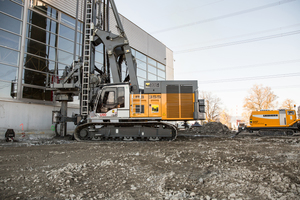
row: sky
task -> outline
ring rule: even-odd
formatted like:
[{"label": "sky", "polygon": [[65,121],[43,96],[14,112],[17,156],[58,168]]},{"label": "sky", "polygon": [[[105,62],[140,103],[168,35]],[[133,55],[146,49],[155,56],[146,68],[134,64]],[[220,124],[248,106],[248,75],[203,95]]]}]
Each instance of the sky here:
[{"label": "sky", "polygon": [[173,0],[153,0],[149,1],[133,0],[115,0],[118,12],[160,41],[173,51],[174,59],[174,80],[198,80],[199,90],[209,92],[221,99],[223,109],[233,116],[240,116],[243,111],[244,98],[249,94],[251,88],[256,84],[270,87],[277,97],[278,105],[288,98],[294,100],[297,106],[300,106],[300,0],[187,0],[183,1]]}]

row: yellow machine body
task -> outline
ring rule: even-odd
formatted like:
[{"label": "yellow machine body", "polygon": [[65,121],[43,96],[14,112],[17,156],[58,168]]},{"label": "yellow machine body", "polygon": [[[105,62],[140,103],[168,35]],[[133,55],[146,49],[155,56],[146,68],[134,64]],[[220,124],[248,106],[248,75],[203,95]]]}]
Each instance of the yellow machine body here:
[{"label": "yellow machine body", "polygon": [[194,115],[195,107],[194,109],[195,101],[195,93],[170,93],[166,94],[130,94],[130,118],[160,118],[163,120],[194,120]]},{"label": "yellow machine body", "polygon": [[254,111],[251,113],[250,120],[250,124],[249,128],[277,128],[290,127],[297,123],[300,120],[297,120],[296,114],[295,110],[281,109],[279,110],[266,110]]}]

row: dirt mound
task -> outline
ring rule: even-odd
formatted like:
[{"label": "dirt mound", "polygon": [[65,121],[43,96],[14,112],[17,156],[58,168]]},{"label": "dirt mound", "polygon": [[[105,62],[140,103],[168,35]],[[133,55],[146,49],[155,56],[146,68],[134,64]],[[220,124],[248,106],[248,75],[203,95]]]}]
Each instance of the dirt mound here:
[{"label": "dirt mound", "polygon": [[232,131],[225,125],[219,122],[210,122],[201,127],[195,127],[191,128],[190,132],[193,132],[198,133],[202,135],[224,135],[232,134]]}]

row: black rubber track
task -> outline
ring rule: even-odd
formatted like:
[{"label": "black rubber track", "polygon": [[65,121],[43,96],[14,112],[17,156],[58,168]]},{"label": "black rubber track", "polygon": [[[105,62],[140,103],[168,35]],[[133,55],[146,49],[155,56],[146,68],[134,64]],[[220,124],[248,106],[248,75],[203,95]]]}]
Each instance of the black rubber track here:
[{"label": "black rubber track", "polygon": [[[161,122],[115,122],[117,123],[111,122],[100,122],[98,123],[87,123],[79,125],[78,125],[74,131],[74,138],[78,141],[94,141],[93,138],[82,138],[80,135],[80,131],[86,128],[92,127],[95,126],[101,126],[99,125],[106,126],[125,127],[133,127],[137,125],[147,127],[152,127],[156,125],[163,125],[167,127],[168,127],[168,129],[172,130],[172,136],[166,139],[169,140],[175,140],[177,136],[177,129],[175,125],[167,123]],[[119,138],[106,138],[108,140],[118,140],[122,138],[127,136],[122,136],[120,133],[119,137],[120,136]],[[142,139],[140,138],[133,138],[137,140]],[[159,139],[163,139],[162,138],[158,136]],[[105,139],[105,138],[102,138],[102,140]],[[140,127],[135,127],[138,128]]]}]

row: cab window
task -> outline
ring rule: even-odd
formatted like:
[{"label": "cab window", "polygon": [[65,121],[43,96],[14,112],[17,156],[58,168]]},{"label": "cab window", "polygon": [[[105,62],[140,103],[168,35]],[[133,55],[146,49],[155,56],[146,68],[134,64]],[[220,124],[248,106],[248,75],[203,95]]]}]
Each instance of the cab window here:
[{"label": "cab window", "polygon": [[119,109],[120,108],[124,108],[125,104],[124,106],[125,101],[124,103],[124,98],[125,92],[123,86],[122,88],[118,88],[117,92],[118,90],[118,96],[117,101]]},{"label": "cab window", "polygon": [[287,114],[290,115],[294,115],[294,111],[287,111]]},{"label": "cab window", "polygon": [[124,88],[107,88],[103,90],[102,91],[97,104],[96,113],[105,113],[115,108],[120,108],[124,107]]}]

